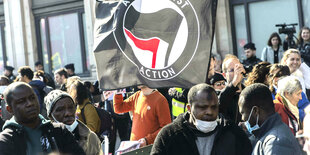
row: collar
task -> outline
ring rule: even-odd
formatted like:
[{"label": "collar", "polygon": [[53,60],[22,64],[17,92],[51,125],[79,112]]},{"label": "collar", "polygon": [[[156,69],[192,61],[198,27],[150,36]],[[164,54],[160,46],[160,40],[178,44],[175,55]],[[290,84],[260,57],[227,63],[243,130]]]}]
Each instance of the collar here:
[{"label": "collar", "polygon": [[256,130],[253,130],[252,132],[256,138],[257,137],[259,139],[261,138],[274,127],[275,127],[281,124],[282,122],[282,120],[279,114],[275,112],[274,114],[270,116],[265,120],[261,126],[261,127]]}]

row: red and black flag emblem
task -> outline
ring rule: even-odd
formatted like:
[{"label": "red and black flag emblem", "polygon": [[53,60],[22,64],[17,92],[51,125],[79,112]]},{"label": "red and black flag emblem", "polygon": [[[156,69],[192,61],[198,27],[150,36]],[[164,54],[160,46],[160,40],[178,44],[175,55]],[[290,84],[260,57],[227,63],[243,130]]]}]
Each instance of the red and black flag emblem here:
[{"label": "red and black flag emblem", "polygon": [[97,2],[96,7],[96,15],[94,45],[94,51],[96,60],[98,77],[101,87],[106,90],[111,89],[115,89],[142,84],[148,85],[153,88],[178,86],[176,87],[188,88],[198,83],[206,82],[211,50],[212,40],[214,32],[215,16],[217,0],[206,0],[202,1],[192,0],[124,0],[119,2],[111,1]]}]

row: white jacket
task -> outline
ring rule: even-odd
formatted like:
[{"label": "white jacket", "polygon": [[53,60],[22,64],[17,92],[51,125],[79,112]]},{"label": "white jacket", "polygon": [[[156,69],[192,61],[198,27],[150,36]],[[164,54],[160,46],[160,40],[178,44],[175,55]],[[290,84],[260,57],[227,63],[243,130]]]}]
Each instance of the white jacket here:
[{"label": "white jacket", "polygon": [[[274,64],[274,49],[273,51],[272,47],[268,46],[264,48],[262,52],[261,59],[262,61],[266,61],[272,63],[270,64]],[[279,64],[283,56],[283,50],[281,46],[280,47],[278,55],[278,62]]]}]

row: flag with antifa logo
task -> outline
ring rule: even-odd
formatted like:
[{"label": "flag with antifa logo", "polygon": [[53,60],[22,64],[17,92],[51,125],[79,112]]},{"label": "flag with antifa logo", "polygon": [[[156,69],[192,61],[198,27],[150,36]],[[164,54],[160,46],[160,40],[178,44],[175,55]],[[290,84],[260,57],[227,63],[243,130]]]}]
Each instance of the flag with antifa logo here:
[{"label": "flag with antifa logo", "polygon": [[121,0],[119,1],[97,1],[95,9],[94,52],[97,68],[98,78],[102,89],[106,90],[115,89],[144,84],[152,88],[169,87],[176,87],[189,88],[196,84],[206,82],[212,43],[214,32],[217,0]]}]

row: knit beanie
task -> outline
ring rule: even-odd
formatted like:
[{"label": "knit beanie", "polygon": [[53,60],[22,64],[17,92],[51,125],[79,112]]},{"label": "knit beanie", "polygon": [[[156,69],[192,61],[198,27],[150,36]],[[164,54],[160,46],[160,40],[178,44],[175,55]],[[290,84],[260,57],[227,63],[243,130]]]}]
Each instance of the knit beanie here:
[{"label": "knit beanie", "polygon": [[44,103],[46,104],[47,116],[51,116],[50,115],[56,102],[61,99],[67,97],[71,99],[73,104],[74,104],[74,102],[71,96],[67,93],[63,91],[59,90],[54,90],[49,93],[48,94],[44,99]]},{"label": "knit beanie", "polygon": [[225,80],[226,82],[226,80],[222,74],[216,73],[211,77],[210,82],[210,84],[213,85],[217,82],[220,81]]}]

